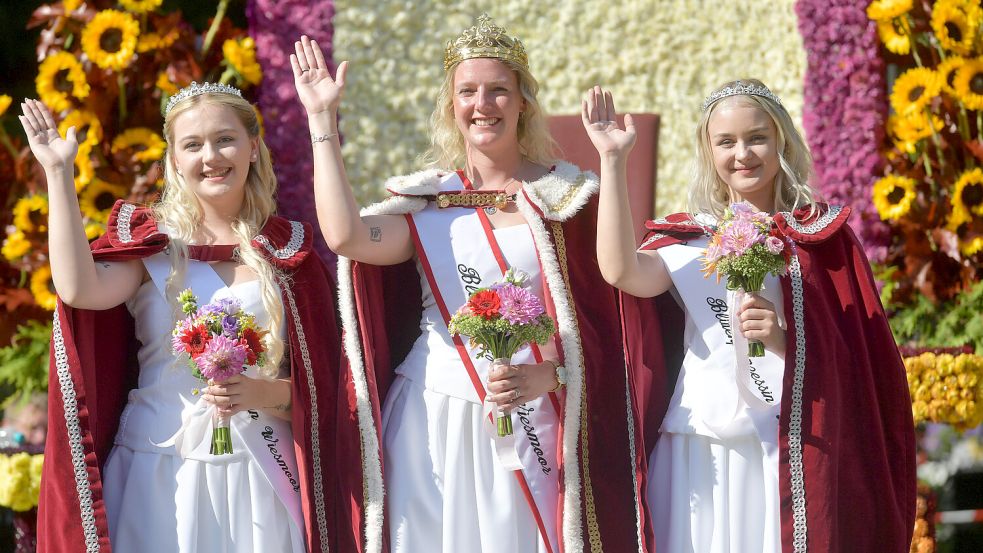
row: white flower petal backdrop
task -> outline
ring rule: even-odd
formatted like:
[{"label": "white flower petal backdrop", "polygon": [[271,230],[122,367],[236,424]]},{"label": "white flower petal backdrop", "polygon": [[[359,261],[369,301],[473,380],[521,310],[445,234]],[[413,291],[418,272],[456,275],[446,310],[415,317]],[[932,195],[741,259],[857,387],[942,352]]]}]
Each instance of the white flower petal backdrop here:
[{"label": "white flower petal backdrop", "polygon": [[349,175],[363,203],[381,197],[385,178],[419,169],[417,158],[427,147],[427,122],[443,74],[442,63],[445,43],[456,36],[484,11],[526,45],[533,73],[541,83],[541,101],[549,114],[578,114],[583,91],[596,83],[613,89],[619,111],[659,113],[661,117],[658,169],[657,212],[663,214],[684,209],[694,142],[692,135],[703,97],[716,86],[734,78],[757,77],[770,86],[782,99],[795,121],[801,122],[803,81],[806,61],[792,0],[660,0],[608,2],[576,0],[536,1],[504,0],[496,2],[467,0],[418,2],[403,0],[337,0],[335,6],[334,61],[350,60],[351,64],[342,114],[343,150]]}]

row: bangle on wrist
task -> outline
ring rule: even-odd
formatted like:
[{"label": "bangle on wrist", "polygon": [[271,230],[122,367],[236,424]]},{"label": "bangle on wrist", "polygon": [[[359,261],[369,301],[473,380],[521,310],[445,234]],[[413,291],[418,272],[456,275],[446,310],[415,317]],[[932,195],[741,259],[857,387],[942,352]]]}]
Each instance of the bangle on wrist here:
[{"label": "bangle on wrist", "polygon": [[320,135],[316,135],[313,133],[311,133],[311,140],[312,144],[314,144],[327,141],[334,137],[338,136],[338,132],[327,133],[329,134]]},{"label": "bangle on wrist", "polygon": [[566,371],[565,367],[556,360],[547,360],[547,362],[552,363],[557,381],[556,387],[549,392],[556,392],[567,384]]}]

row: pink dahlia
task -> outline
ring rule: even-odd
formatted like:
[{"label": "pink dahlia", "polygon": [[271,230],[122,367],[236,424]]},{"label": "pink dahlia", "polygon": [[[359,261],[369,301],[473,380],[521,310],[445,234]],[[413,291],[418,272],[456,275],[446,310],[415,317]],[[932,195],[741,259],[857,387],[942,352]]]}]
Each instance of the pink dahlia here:
[{"label": "pink dahlia", "polygon": [[217,381],[223,381],[243,371],[248,354],[248,348],[241,344],[222,335],[218,335],[208,342],[203,352],[196,360],[200,371],[205,378]]},{"label": "pink dahlia", "polygon": [[524,288],[510,284],[506,284],[498,289],[501,305],[499,311],[503,318],[513,324],[529,324],[546,311],[537,297],[528,290]]}]

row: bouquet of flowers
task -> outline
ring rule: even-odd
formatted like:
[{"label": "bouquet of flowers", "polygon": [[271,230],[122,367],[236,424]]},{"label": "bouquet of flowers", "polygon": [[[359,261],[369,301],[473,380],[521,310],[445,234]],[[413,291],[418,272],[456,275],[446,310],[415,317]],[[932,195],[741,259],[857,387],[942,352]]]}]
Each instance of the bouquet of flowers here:
[{"label": "bouquet of flowers", "polygon": [[[256,323],[255,316],[242,310],[238,300],[234,298],[223,298],[201,307],[191,290],[187,289],[178,296],[185,318],[177,322],[172,334],[172,348],[176,355],[187,355],[188,365],[194,376],[203,382],[208,380],[220,382],[241,373],[249,366],[262,366],[265,362],[265,347],[262,339],[269,332],[259,328]],[[233,453],[228,416],[217,414],[214,418],[210,454],[217,455]]]},{"label": "bouquet of flowers", "polygon": [[[523,346],[530,343],[544,344],[555,333],[555,323],[546,313],[542,302],[524,286],[526,276],[520,272],[510,269],[506,274],[503,281],[475,291],[470,295],[468,300],[451,318],[449,329],[453,335],[467,335],[472,346],[479,348],[476,357],[483,357],[497,364],[508,364],[513,354]],[[497,422],[498,435],[503,437],[513,434],[511,415],[506,411],[499,415]]]},{"label": "bouquet of flowers", "polygon": [[[723,219],[712,236],[704,253],[703,271],[706,278],[716,272],[718,283],[721,276],[726,277],[728,290],[741,290],[748,293],[761,291],[766,273],[770,273],[776,276],[784,275],[787,269],[789,253],[784,243],[773,228],[771,218],[766,213],[754,211],[747,203],[734,203],[725,212]],[[764,353],[764,344],[757,340],[749,340],[749,357],[762,357]]]}]

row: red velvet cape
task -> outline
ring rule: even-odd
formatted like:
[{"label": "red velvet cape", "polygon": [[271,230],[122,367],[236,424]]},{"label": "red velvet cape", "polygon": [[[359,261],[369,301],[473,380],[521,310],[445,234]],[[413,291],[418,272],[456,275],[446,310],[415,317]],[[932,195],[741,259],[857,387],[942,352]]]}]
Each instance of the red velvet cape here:
[{"label": "red velvet cape", "polygon": [[[362,476],[360,468],[360,441],[353,411],[354,401],[348,365],[343,362],[331,277],[313,248],[311,226],[272,216],[253,243],[289,280],[281,281],[292,379],[292,429],[298,460],[308,551],[359,552],[361,520]],[[134,322],[124,304],[104,311],[74,309],[59,301],[55,317],[49,381],[49,425],[39,509],[39,552],[62,552],[111,551],[100,470],[111,448],[128,392],[135,384],[138,371],[135,355],[138,345],[133,334]],[[164,250],[169,240],[159,230],[148,209],[118,202],[109,219],[108,232],[90,246],[97,261],[118,261],[139,259]]]},{"label": "red velvet cape", "polygon": [[[915,442],[911,406],[904,367],[876,289],[870,267],[854,233],[846,223],[850,209],[822,206],[812,217],[807,210],[775,215],[775,224],[782,235],[793,242],[800,270],[781,278],[788,329],[785,378],[779,430],[782,549],[786,553],[808,550],[822,553],[884,552],[908,552],[915,516]],[[649,300],[624,296],[628,333],[637,333],[628,348],[642,416],[646,455],[652,452],[682,358],[682,312],[666,294]],[[646,223],[651,232],[642,249],[654,249],[704,234],[685,213]],[[804,481],[804,518],[795,504],[795,420],[796,402],[801,410],[801,474]],[[661,336],[637,326],[638,319],[659,316]],[[795,518],[805,523],[805,532],[796,532]],[[801,364],[802,385],[796,383],[797,364]],[[796,298],[801,290],[802,310],[797,314]]]}]

